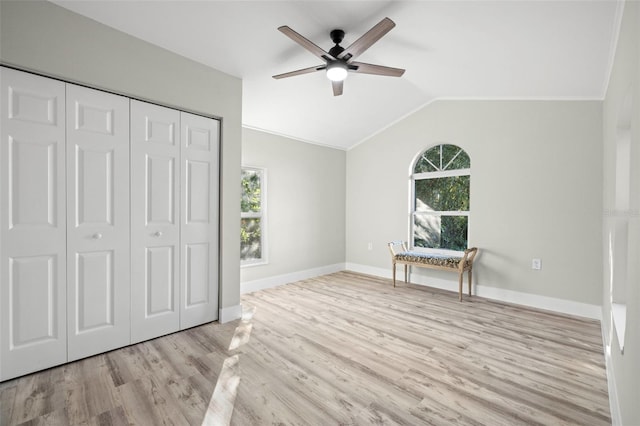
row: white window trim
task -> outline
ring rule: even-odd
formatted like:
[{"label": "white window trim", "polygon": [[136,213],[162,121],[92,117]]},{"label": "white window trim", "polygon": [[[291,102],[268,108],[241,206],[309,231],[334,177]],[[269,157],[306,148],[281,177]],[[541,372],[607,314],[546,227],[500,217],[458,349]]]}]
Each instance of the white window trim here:
[{"label": "white window trim", "polygon": [[470,212],[468,211],[440,211],[426,210],[424,211],[414,211],[412,212],[414,216],[418,215],[441,216],[466,216],[468,217]]},{"label": "white window trim", "polygon": [[[436,255],[451,256],[462,256],[464,251],[451,250],[439,248],[433,248],[415,247],[413,243],[415,216],[420,215],[470,216],[470,211],[416,211],[415,206],[415,187],[416,180],[420,180],[458,176],[471,176],[471,167],[464,169],[459,169],[449,170],[418,173],[412,173],[409,180],[410,190],[410,196],[409,205],[410,209],[409,218],[409,236],[407,240],[409,244],[409,249],[413,251],[422,252]],[[417,162],[419,161],[423,153],[431,148],[427,148],[418,155],[413,162],[410,170],[413,171]],[[434,146],[447,145],[447,143],[441,143]],[[467,247],[469,242],[467,234]],[[451,162],[450,160],[447,167]]]},{"label": "white window trim", "polygon": [[253,166],[241,166],[241,170],[252,170],[260,173],[261,177],[261,199],[260,203],[261,210],[259,213],[253,212],[241,212],[241,219],[248,218],[260,218],[261,234],[261,259],[257,259],[241,260],[240,263],[241,268],[258,266],[268,264],[267,235],[267,199],[266,195],[267,187],[267,169]]},{"label": "white window trim", "polygon": [[432,179],[437,178],[459,176],[465,176],[471,174],[471,168],[461,169],[440,171],[426,172],[420,173],[416,173],[412,175],[412,179],[414,180]]}]

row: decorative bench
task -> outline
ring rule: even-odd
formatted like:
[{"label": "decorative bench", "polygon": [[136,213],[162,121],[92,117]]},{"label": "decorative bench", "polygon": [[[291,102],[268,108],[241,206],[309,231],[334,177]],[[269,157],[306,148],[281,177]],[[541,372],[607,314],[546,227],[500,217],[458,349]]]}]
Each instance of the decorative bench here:
[{"label": "decorative bench", "polygon": [[478,250],[476,247],[466,249],[462,257],[426,253],[413,251],[409,251],[405,242],[396,241],[388,244],[392,256],[393,272],[393,280],[394,288],[396,285],[396,264],[404,264],[404,281],[408,283],[407,266],[414,266],[442,270],[457,271],[459,275],[459,300],[462,301],[463,273],[468,270],[468,288],[469,296],[471,296],[472,276],[472,270],[473,262]]}]

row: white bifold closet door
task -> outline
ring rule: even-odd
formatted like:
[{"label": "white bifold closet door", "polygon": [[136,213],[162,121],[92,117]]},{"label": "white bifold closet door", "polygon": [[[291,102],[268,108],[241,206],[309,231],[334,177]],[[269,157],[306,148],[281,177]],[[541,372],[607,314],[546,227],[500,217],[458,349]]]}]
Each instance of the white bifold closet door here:
[{"label": "white bifold closet door", "polygon": [[181,277],[182,287],[180,317],[180,327],[183,329],[218,319],[218,165],[219,121],[197,115],[181,112],[182,207],[181,218]]},{"label": "white bifold closet door", "polygon": [[180,212],[179,208],[180,192],[180,145],[179,141],[180,127],[180,111],[132,100],[131,105],[131,249],[132,253],[131,316],[132,344],[179,330],[180,324],[180,278]]},{"label": "white bifold closet door", "polygon": [[0,335],[0,381],[66,362],[67,358],[66,312],[66,227],[65,204],[65,86],[62,82],[42,78],[3,67],[0,71],[1,98],[0,113]]},{"label": "white bifold closet door", "polygon": [[5,380],[218,319],[218,183],[219,121],[0,66],[0,381]]},{"label": "white bifold closet door", "polygon": [[219,121],[143,102],[131,100],[131,216],[132,284],[131,319],[132,343],[141,341],[218,319],[218,167]]},{"label": "white bifold closet door", "polygon": [[67,111],[67,251],[68,361],[74,360],[130,344],[130,261],[129,238],[129,99],[124,97],[67,83],[66,107]]}]

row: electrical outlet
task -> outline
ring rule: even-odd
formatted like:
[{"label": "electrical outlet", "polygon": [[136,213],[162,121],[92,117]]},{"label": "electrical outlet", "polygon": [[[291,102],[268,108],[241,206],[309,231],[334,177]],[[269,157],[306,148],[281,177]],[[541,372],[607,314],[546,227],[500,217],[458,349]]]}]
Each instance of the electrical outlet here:
[{"label": "electrical outlet", "polygon": [[532,260],[532,269],[537,270],[541,270],[541,259],[537,259],[535,258],[533,259]]},{"label": "electrical outlet", "polygon": [[374,250],[373,249],[373,243],[371,242],[369,242],[367,246],[367,249],[370,251]]}]

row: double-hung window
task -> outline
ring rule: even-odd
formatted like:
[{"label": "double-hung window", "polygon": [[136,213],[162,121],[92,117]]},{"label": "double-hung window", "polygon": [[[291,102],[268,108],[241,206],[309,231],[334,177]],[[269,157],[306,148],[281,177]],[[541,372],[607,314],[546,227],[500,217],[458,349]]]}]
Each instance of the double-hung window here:
[{"label": "double-hung window", "polygon": [[428,149],[420,154],[414,163],[412,178],[412,203],[411,220],[412,248],[444,252],[457,252],[464,251],[467,247],[469,216],[470,178],[470,158],[465,151],[454,145],[443,144]]},{"label": "double-hung window", "polygon": [[240,232],[241,242],[241,264],[244,265],[266,263],[265,248],[265,193],[266,187],[265,170],[257,168],[243,167],[241,178],[241,228]]}]

